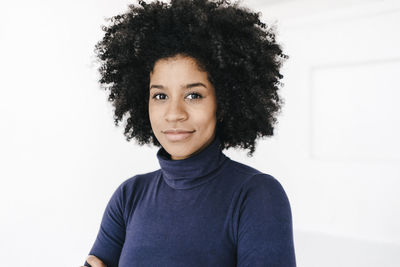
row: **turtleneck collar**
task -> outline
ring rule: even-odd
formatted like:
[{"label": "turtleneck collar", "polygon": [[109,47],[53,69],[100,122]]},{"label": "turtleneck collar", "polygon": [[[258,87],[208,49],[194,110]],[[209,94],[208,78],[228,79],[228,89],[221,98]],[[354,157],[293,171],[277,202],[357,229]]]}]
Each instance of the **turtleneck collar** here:
[{"label": "turtleneck collar", "polygon": [[208,146],[193,156],[180,160],[171,160],[169,154],[162,148],[158,149],[157,156],[159,162],[164,180],[168,185],[175,189],[190,189],[206,182],[214,177],[216,172],[222,164],[227,158],[222,152],[220,140],[216,137]]}]

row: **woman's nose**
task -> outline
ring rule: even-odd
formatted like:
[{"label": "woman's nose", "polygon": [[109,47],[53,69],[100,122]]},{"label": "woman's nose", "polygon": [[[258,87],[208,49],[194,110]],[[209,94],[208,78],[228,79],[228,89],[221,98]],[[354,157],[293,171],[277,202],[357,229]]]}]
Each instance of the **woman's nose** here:
[{"label": "woman's nose", "polygon": [[185,109],[185,103],[182,102],[184,101],[178,100],[170,100],[168,104],[168,107],[165,115],[165,119],[172,122],[175,121],[181,121],[187,119],[188,115]]}]

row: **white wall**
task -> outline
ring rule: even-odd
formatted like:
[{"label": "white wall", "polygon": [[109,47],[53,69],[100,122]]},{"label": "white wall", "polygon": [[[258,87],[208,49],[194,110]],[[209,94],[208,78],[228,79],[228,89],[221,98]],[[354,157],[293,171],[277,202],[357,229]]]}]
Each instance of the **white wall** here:
[{"label": "white wall", "polygon": [[[285,85],[282,94],[286,102],[274,139],[260,141],[254,158],[247,158],[243,151],[227,151],[227,155],[278,177],[285,188],[292,205],[298,266],[399,266],[400,261],[395,253],[400,251],[400,200],[396,197],[400,187],[399,146],[399,107],[397,103],[399,96],[400,37],[398,31],[400,6],[393,1],[305,1],[252,1],[242,2],[262,11],[264,20],[277,22],[279,32],[278,39],[290,57],[285,66]],[[106,95],[97,84],[97,71],[94,64],[93,46],[102,36],[100,25],[105,23],[104,18],[126,10],[129,1],[73,1],[9,1],[0,3],[0,208],[0,253],[2,266],[78,266],[82,264],[96,236],[103,211],[111,194],[120,183],[131,176],[158,168],[155,148],[138,146],[124,140],[122,129],[113,126],[111,105],[106,102]]]},{"label": "white wall", "polygon": [[111,194],[122,181],[137,173],[152,170],[158,166],[152,149],[145,147],[139,150],[135,144],[125,142],[121,129],[116,129],[113,125],[111,107],[106,101],[106,95],[97,84],[97,71],[93,63],[94,59],[93,46],[102,36],[101,25],[105,23],[104,18],[125,10],[129,1],[74,1],[1,1],[0,8],[0,137],[0,244],[1,266],[78,266],[82,264],[95,238],[103,210]]},{"label": "white wall", "polygon": [[277,135],[273,140],[263,143],[256,160],[257,166],[271,165],[270,169],[283,183],[291,200],[294,218],[296,247],[299,266],[400,266],[398,255],[400,248],[400,201],[398,197],[400,190],[400,166],[399,162],[400,110],[398,103],[400,96],[400,6],[398,1],[303,1],[284,1],[278,4],[261,7],[264,17],[271,21],[277,20],[280,40],[290,58],[285,66],[285,86],[283,90],[286,106],[281,118]]}]

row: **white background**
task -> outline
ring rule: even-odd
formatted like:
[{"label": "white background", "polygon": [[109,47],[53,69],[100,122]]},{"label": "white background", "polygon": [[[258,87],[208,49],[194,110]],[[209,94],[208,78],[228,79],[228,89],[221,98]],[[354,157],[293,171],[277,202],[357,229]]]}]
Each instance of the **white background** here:
[{"label": "white background", "polygon": [[[400,189],[400,116],[400,30],[400,5],[393,1],[383,0],[313,1],[309,0],[265,1],[242,1],[244,5],[262,12],[264,22],[277,24],[279,41],[290,58],[283,69],[285,85],[281,93],[286,102],[274,138],[261,140],[253,158],[247,158],[245,151],[225,151],[228,156],[274,176],[282,183],[291,202],[295,234],[297,266],[400,266],[400,201],[398,197]],[[118,185],[133,175],[159,169],[155,154],[158,149],[126,142],[122,133],[124,127],[114,128],[111,105],[106,101],[107,94],[99,88],[93,47],[103,35],[100,26],[106,24],[105,18],[127,10],[128,1],[77,1],[8,1],[0,2],[0,250],[1,266],[78,266],[82,264],[95,239],[106,203]]]}]

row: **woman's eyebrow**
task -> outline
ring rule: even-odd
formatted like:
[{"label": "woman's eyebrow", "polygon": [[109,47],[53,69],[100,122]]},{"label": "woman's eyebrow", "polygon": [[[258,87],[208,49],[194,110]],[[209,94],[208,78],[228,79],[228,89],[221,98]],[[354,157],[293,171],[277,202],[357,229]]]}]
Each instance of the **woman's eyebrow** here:
[{"label": "woman's eyebrow", "polygon": [[[200,87],[208,88],[204,84],[200,82],[195,82],[197,83],[193,83],[187,84],[183,86],[182,87],[182,88],[187,89],[194,88],[192,87],[197,87],[202,86]],[[164,89],[164,86],[162,85],[157,85],[155,84],[150,86],[150,91],[152,88],[157,89]]]},{"label": "woman's eyebrow", "polygon": [[203,83],[199,82],[195,83],[187,84],[188,85],[184,86],[185,89],[189,89],[195,87],[201,86],[205,88],[207,88]]},{"label": "woman's eyebrow", "polygon": [[163,89],[165,88],[161,85],[151,85],[150,88],[150,90],[154,88],[155,89]]}]

